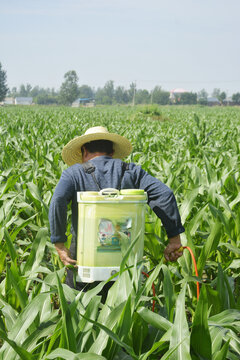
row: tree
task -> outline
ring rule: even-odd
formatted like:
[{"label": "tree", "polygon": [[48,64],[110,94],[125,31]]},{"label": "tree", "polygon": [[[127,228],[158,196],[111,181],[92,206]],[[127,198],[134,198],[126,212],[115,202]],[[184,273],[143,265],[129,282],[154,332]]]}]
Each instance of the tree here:
[{"label": "tree", "polygon": [[131,100],[133,105],[135,105],[135,97],[137,89],[136,84],[137,83],[132,82],[130,85],[130,89],[128,91],[129,97]]},{"label": "tree", "polygon": [[110,105],[112,104],[112,99],[108,96],[106,94],[104,90],[105,89],[99,88],[98,88],[96,92],[95,99],[97,104]]},{"label": "tree", "polygon": [[169,99],[170,93],[166,91],[162,90],[163,89],[159,86],[155,86],[155,87],[152,92],[152,103],[157,104],[163,105],[167,105],[169,103]]},{"label": "tree", "polygon": [[129,96],[127,90],[123,89],[125,88],[121,86],[118,86],[115,91],[115,99],[116,103],[120,104],[124,104],[125,103],[126,105],[129,101]]},{"label": "tree", "polygon": [[42,93],[41,95],[41,93],[34,98],[35,103],[39,104],[40,105],[49,105],[56,104],[58,103],[58,99],[57,96],[52,95],[45,93],[46,94]]},{"label": "tree", "polygon": [[78,81],[78,77],[76,71],[72,70],[65,73],[64,77],[65,81],[62,84],[60,90],[59,96],[59,100],[61,104],[68,105],[72,104],[72,102],[78,98],[79,94]]},{"label": "tree", "polygon": [[198,92],[197,97],[198,103],[201,105],[207,105],[208,94],[206,90],[204,89],[202,89],[202,90]]},{"label": "tree", "polygon": [[213,91],[212,96],[218,99],[222,105],[223,102],[226,98],[226,93],[223,91],[222,93],[221,90],[219,88],[215,88]]},{"label": "tree", "polygon": [[232,98],[233,102],[237,104],[240,104],[240,93],[239,92],[234,94],[233,93]]},{"label": "tree", "polygon": [[14,99],[17,95],[17,87],[13,87],[12,90],[9,90],[9,95],[10,97],[14,97]]},{"label": "tree", "polygon": [[199,91],[197,95],[198,99],[202,99],[207,100],[208,96],[208,94],[206,90],[205,89],[201,89],[203,90]]},{"label": "tree", "polygon": [[19,89],[18,96],[23,97],[27,97],[27,90],[24,84],[21,84],[20,88]]},{"label": "tree", "polygon": [[28,83],[27,82],[26,87],[23,83],[20,87],[18,94],[18,96],[22,97],[26,97],[31,96],[31,94],[32,86]]},{"label": "tree", "polygon": [[214,97],[218,99],[219,96],[221,92],[222,91],[218,88],[214,88],[213,92],[212,93],[212,97]]},{"label": "tree", "polygon": [[103,104],[103,100],[104,94],[103,89],[99,88],[98,88],[95,95],[95,100],[97,104]]},{"label": "tree", "polygon": [[32,86],[28,83],[27,82],[26,87],[27,96],[30,96],[31,94]]},{"label": "tree", "polygon": [[106,105],[111,105],[114,101],[114,83],[112,80],[108,80],[102,89],[100,88],[97,90],[95,98],[97,103],[103,104]]},{"label": "tree", "polygon": [[110,80],[105,83],[107,84],[105,84],[103,89],[105,96],[109,98],[109,103],[111,103],[112,105],[114,98],[114,82],[111,80]]},{"label": "tree", "polygon": [[141,89],[137,90],[135,98],[136,104],[149,104],[150,102],[150,95],[148,91],[149,90],[144,89]]},{"label": "tree", "polygon": [[188,105],[188,104],[190,105],[197,104],[197,95],[196,93],[186,92],[184,93],[182,93],[180,98],[178,102],[178,104]]},{"label": "tree", "polygon": [[58,93],[53,89],[55,88],[48,88],[46,89],[38,87],[40,86],[36,86],[32,88],[29,94],[31,96],[34,98],[34,102],[41,105],[46,105],[57,104],[58,102]]},{"label": "tree", "polygon": [[218,97],[218,99],[221,103],[221,105],[226,98],[226,93],[225,92],[221,92]]},{"label": "tree", "polygon": [[31,91],[31,96],[33,97],[37,97],[41,92],[41,90],[39,86],[36,86],[32,88]]},{"label": "tree", "polygon": [[0,101],[3,101],[5,98],[7,94],[8,90],[7,82],[7,78],[6,71],[5,72],[2,68],[1,62],[0,64]]},{"label": "tree", "polygon": [[79,97],[82,98],[92,98],[94,97],[94,93],[91,87],[87,85],[83,85],[79,87]]}]

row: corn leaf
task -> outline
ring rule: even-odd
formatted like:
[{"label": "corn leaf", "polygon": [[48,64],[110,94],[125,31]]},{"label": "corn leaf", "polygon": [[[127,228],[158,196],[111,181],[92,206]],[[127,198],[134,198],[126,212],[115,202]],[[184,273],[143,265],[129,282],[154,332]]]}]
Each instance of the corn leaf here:
[{"label": "corn leaf", "polygon": [[[1,329],[0,332],[0,337],[8,343],[16,353],[20,356],[21,360],[34,360],[35,358],[32,354],[28,352],[23,348],[21,346],[17,345],[15,341],[9,339],[6,335]],[[6,353],[4,353],[4,356],[7,360],[7,357],[5,357]],[[13,359],[13,358],[14,357],[10,358]]]},{"label": "corn leaf", "polygon": [[214,354],[213,359],[214,360],[224,360],[226,359],[229,347],[230,340],[228,340],[223,346],[221,350]]},{"label": "corn leaf", "polygon": [[175,302],[175,298],[173,286],[171,278],[169,269],[168,268],[166,265],[163,265],[162,268],[164,276],[163,283],[163,292],[165,300],[165,304],[167,311],[169,321],[173,322],[174,308]]},{"label": "corn leaf", "polygon": [[33,272],[38,265],[39,267],[40,262],[41,262],[44,255],[45,248],[47,240],[48,230],[49,229],[43,228],[38,231],[38,232],[36,236],[32,245],[30,254],[27,260],[23,271],[24,273],[29,272]]},{"label": "corn leaf", "polygon": [[60,301],[63,319],[63,325],[60,343],[60,347],[66,348],[70,350],[75,352],[76,350],[76,340],[74,331],[73,327],[71,314],[63,291],[62,285],[59,278],[57,273],[56,272],[58,290]]},{"label": "corn leaf", "polygon": [[59,349],[61,348],[57,349],[56,349],[46,356],[45,355],[44,360],[51,359],[55,359],[59,357],[62,359],[71,360],[108,360],[104,357],[93,353],[75,353],[71,351],[64,349]]},{"label": "corn leaf", "polygon": [[201,277],[207,260],[208,259],[211,252],[212,251],[214,251],[217,247],[220,239],[220,235],[222,226],[219,222],[215,222],[213,226],[212,227],[210,234],[207,240],[204,245],[197,263],[197,266],[199,277]]},{"label": "corn leaf", "polygon": [[7,229],[5,227],[4,230],[4,234],[5,238],[8,251],[8,252],[11,257],[11,258],[14,263],[17,257],[17,253],[14,246],[11,238]]},{"label": "corn leaf", "polygon": [[171,355],[170,359],[175,360],[186,360],[191,359],[189,352],[190,350],[190,337],[189,330],[186,317],[185,304],[185,299],[186,285],[184,285],[176,301],[176,309],[175,318],[172,330],[170,341],[170,350],[177,346],[175,352]]},{"label": "corn leaf", "polygon": [[193,321],[191,336],[191,347],[195,355],[200,356],[207,359],[212,359],[212,350],[211,339],[208,324],[207,313],[208,315],[208,306],[207,295],[206,290],[204,284],[201,289],[200,295]]},{"label": "corn leaf", "polygon": [[160,315],[155,313],[154,313],[148,309],[143,307],[142,307],[137,310],[138,314],[142,317],[145,322],[159,329],[167,331],[172,328],[172,323]]}]

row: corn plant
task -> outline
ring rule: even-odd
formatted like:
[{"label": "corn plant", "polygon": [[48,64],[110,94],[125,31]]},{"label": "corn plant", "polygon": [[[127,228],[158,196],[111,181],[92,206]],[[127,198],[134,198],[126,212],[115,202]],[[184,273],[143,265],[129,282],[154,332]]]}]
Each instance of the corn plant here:
[{"label": "corn plant", "polygon": [[[1,150],[0,155],[0,332],[0,359],[126,359],[154,360],[159,359],[240,359],[240,281],[239,276],[240,256],[239,243],[240,235],[239,158],[240,109],[236,108],[166,107],[158,108],[162,118],[157,119],[151,112],[147,114],[140,108],[115,107],[88,109],[8,107],[0,109]],[[157,177],[174,190],[186,231],[182,236],[182,243],[192,248],[197,261],[199,278],[196,278],[190,255],[186,249],[177,263],[166,263],[162,257],[167,238],[160,221],[149,208],[146,214],[144,268],[149,274],[148,279],[142,275],[140,266],[132,256],[131,247],[124,250],[123,260],[118,278],[109,291],[104,303],[100,294],[105,282],[86,292],[79,292],[64,285],[65,271],[49,239],[48,208],[56,184],[65,166],[61,158],[62,147],[72,138],[94,125],[104,125],[111,131],[126,135],[132,143],[134,150],[127,160],[136,162],[152,175]],[[197,302],[196,279],[201,283],[200,297]],[[70,245],[70,220],[67,231]],[[156,304],[153,312],[151,307],[154,300]],[[152,283],[155,288],[155,297],[152,291]]]}]

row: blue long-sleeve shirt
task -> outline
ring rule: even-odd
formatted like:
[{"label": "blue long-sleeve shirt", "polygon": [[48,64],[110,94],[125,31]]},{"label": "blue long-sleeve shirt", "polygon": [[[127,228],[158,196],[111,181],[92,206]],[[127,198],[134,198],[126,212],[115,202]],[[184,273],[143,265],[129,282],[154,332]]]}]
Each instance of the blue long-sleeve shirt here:
[{"label": "blue long-sleeve shirt", "polygon": [[[78,207],[77,200],[77,191],[98,191],[97,187],[91,175],[86,173],[81,164],[75,164],[64,171],[57,185],[51,201],[49,212],[49,218],[52,243],[67,241],[66,233],[67,219],[67,205],[71,200],[72,220],[72,227],[73,239],[77,238]],[[161,220],[169,238],[184,232],[184,228],[182,225],[175,197],[171,189],[157,179],[153,177],[146,172],[139,166],[133,163],[129,163],[129,169],[124,172],[121,189],[143,189],[147,192],[148,198],[148,204]],[[91,160],[95,167],[95,175],[96,179],[99,184],[101,189],[108,188],[118,188],[119,182],[122,172],[122,161],[119,159],[114,159],[109,156],[99,156]]]}]

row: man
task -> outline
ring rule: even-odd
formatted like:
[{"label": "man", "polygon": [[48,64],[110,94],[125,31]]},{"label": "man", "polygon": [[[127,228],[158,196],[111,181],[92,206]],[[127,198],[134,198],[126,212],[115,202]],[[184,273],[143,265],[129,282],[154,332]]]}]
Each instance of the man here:
[{"label": "man", "polygon": [[[165,185],[157,179],[151,176],[140,167],[133,163],[127,165],[120,160],[129,155],[132,149],[131,143],[124,137],[117,134],[111,133],[105,128],[99,126],[88,129],[85,134],[73,139],[63,148],[62,155],[63,159],[70,167],[63,172],[60,180],[56,188],[50,204],[49,217],[52,243],[54,243],[60,258],[64,265],[76,265],[77,213],[78,206],[77,201],[77,191],[98,191],[105,188],[130,189],[132,188],[143,189],[147,192],[148,198],[148,204],[161,220],[169,238],[169,242],[163,254],[167,260],[175,261],[183,254],[180,250],[181,244],[180,237],[180,233],[184,232],[175,198],[173,192]],[[72,239],[70,251],[65,247],[66,237],[67,215],[67,205],[71,201],[72,219]],[[69,286],[73,287],[73,281],[69,272],[66,282]],[[86,165],[90,163],[94,170],[88,171]]]}]

